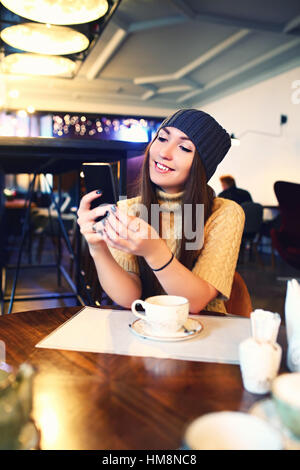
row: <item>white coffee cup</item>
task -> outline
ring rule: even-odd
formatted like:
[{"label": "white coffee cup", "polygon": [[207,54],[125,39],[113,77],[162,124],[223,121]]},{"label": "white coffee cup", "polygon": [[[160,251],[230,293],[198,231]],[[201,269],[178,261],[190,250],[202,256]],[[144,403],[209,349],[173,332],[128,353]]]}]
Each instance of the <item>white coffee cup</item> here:
[{"label": "white coffee cup", "polygon": [[[177,332],[184,325],[188,318],[189,314],[189,301],[185,297],[169,295],[160,295],[156,296],[150,297],[144,301],[139,299],[134,301],[131,306],[132,313],[146,322],[153,333],[162,335],[165,334],[171,334]],[[136,305],[140,304],[145,311],[144,313],[136,311]]]},{"label": "white coffee cup", "polygon": [[283,446],[281,435],[278,430],[263,420],[255,416],[250,415],[247,413],[227,411],[215,412],[206,414],[198,418],[189,424],[184,435],[184,448],[191,450],[281,450]]}]

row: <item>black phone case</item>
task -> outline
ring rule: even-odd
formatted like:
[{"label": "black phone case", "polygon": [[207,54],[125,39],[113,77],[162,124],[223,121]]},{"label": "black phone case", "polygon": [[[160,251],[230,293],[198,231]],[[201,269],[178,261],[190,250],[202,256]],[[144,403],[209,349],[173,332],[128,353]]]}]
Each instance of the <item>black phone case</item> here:
[{"label": "black phone case", "polygon": [[[117,192],[115,187],[114,176],[112,170],[111,165],[107,163],[82,163],[82,170],[84,175],[85,185],[87,193],[96,190],[101,190],[102,194],[97,199],[93,201],[91,205],[91,209],[104,204],[117,204]],[[97,219],[97,221],[101,220],[106,216],[102,216]]]}]

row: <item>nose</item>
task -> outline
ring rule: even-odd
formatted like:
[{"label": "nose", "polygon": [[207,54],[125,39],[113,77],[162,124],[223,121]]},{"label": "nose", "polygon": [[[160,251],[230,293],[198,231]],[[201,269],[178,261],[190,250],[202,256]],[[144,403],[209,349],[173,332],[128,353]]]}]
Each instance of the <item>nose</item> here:
[{"label": "nose", "polygon": [[160,150],[160,156],[163,160],[167,160],[168,161],[173,159],[173,157],[174,145],[170,142],[166,143],[165,144]]}]

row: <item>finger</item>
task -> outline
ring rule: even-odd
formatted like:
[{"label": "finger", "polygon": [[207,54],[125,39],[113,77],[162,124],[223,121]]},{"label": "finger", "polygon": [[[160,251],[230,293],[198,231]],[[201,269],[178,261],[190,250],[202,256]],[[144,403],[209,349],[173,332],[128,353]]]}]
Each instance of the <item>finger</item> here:
[{"label": "finger", "polygon": [[89,222],[84,224],[80,226],[80,232],[85,236],[92,233],[97,234],[103,235],[103,226],[99,223]]},{"label": "finger", "polygon": [[120,210],[117,206],[116,208],[115,215],[120,221],[124,226],[128,227],[132,220],[136,219],[136,217],[135,216],[131,216],[126,213],[127,212]]},{"label": "finger", "polygon": [[[140,218],[135,216],[131,216],[117,208],[115,211],[110,211],[117,219],[119,224],[118,227],[121,231],[120,236],[134,242],[140,239],[146,239],[150,238],[151,228],[144,220]],[[114,227],[117,232],[116,226],[113,225],[113,220],[109,217],[109,221]]]},{"label": "finger", "polygon": [[95,190],[83,196],[80,203],[79,210],[90,210],[91,203],[96,199],[102,196],[102,192],[99,193],[99,190]]},{"label": "finger", "polygon": [[106,212],[109,214],[109,211],[111,207],[111,205],[107,204],[103,204],[105,205],[101,205],[91,210],[90,209],[90,213],[92,220],[96,220],[99,217],[104,216]]},{"label": "finger", "polygon": [[130,216],[124,212],[120,210],[117,210],[115,214],[116,214],[116,216],[125,227],[126,225],[128,232],[128,237],[131,237],[132,235],[142,231],[143,228],[145,231],[145,224],[144,220],[138,217],[134,216]]},{"label": "finger", "polygon": [[103,233],[103,224],[102,226],[101,222],[95,222],[93,223],[92,223],[91,227],[91,231],[95,233],[100,234],[102,237]]},{"label": "finger", "polygon": [[85,234],[93,232],[95,233],[95,230],[93,230],[94,223],[92,221],[90,222],[86,222],[86,221],[80,225],[80,232],[83,234]]},{"label": "finger", "polygon": [[131,244],[130,240],[122,238],[117,233],[110,224],[108,220],[107,221],[103,229],[104,232],[108,237],[110,241],[114,242],[117,248],[122,250],[127,249],[125,250],[130,250],[132,244]]},{"label": "finger", "polygon": [[80,213],[77,222],[80,227],[87,224],[88,223],[95,223],[97,219],[98,217],[107,215],[109,214],[108,208],[109,210],[110,206],[111,205],[104,204],[106,205],[100,206],[92,210],[85,210],[81,212]]},{"label": "finger", "polygon": [[117,234],[120,237],[126,239],[128,238],[128,229],[117,217],[115,213],[116,212],[110,211],[109,216],[103,221],[103,225],[106,226],[107,224],[111,224],[110,225]]},{"label": "finger", "polygon": [[113,239],[109,236],[107,231],[105,227],[104,229],[103,240],[110,246],[118,250],[125,251],[123,252],[131,253],[130,247],[128,241],[123,240],[125,239],[116,238],[118,239]]},{"label": "finger", "polygon": [[111,224],[109,222],[107,217],[103,222],[101,222],[104,232],[108,234],[109,238],[114,241],[118,240],[119,239],[119,235]]},{"label": "finger", "polygon": [[143,228],[143,225],[141,219],[137,218],[135,218],[129,223],[128,228],[129,233],[133,236],[135,236],[142,232]]}]

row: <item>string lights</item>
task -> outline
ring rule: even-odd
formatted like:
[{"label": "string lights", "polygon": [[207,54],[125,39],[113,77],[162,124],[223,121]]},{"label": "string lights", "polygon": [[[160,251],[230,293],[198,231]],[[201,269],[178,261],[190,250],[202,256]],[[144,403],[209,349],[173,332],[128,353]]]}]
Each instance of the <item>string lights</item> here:
[{"label": "string lights", "polygon": [[84,115],[72,115],[68,114],[62,115],[53,115],[53,135],[56,137],[87,137],[108,140],[133,141],[138,142],[148,142],[156,131],[160,123],[160,120],[151,120],[131,118],[97,117],[91,118]]}]

